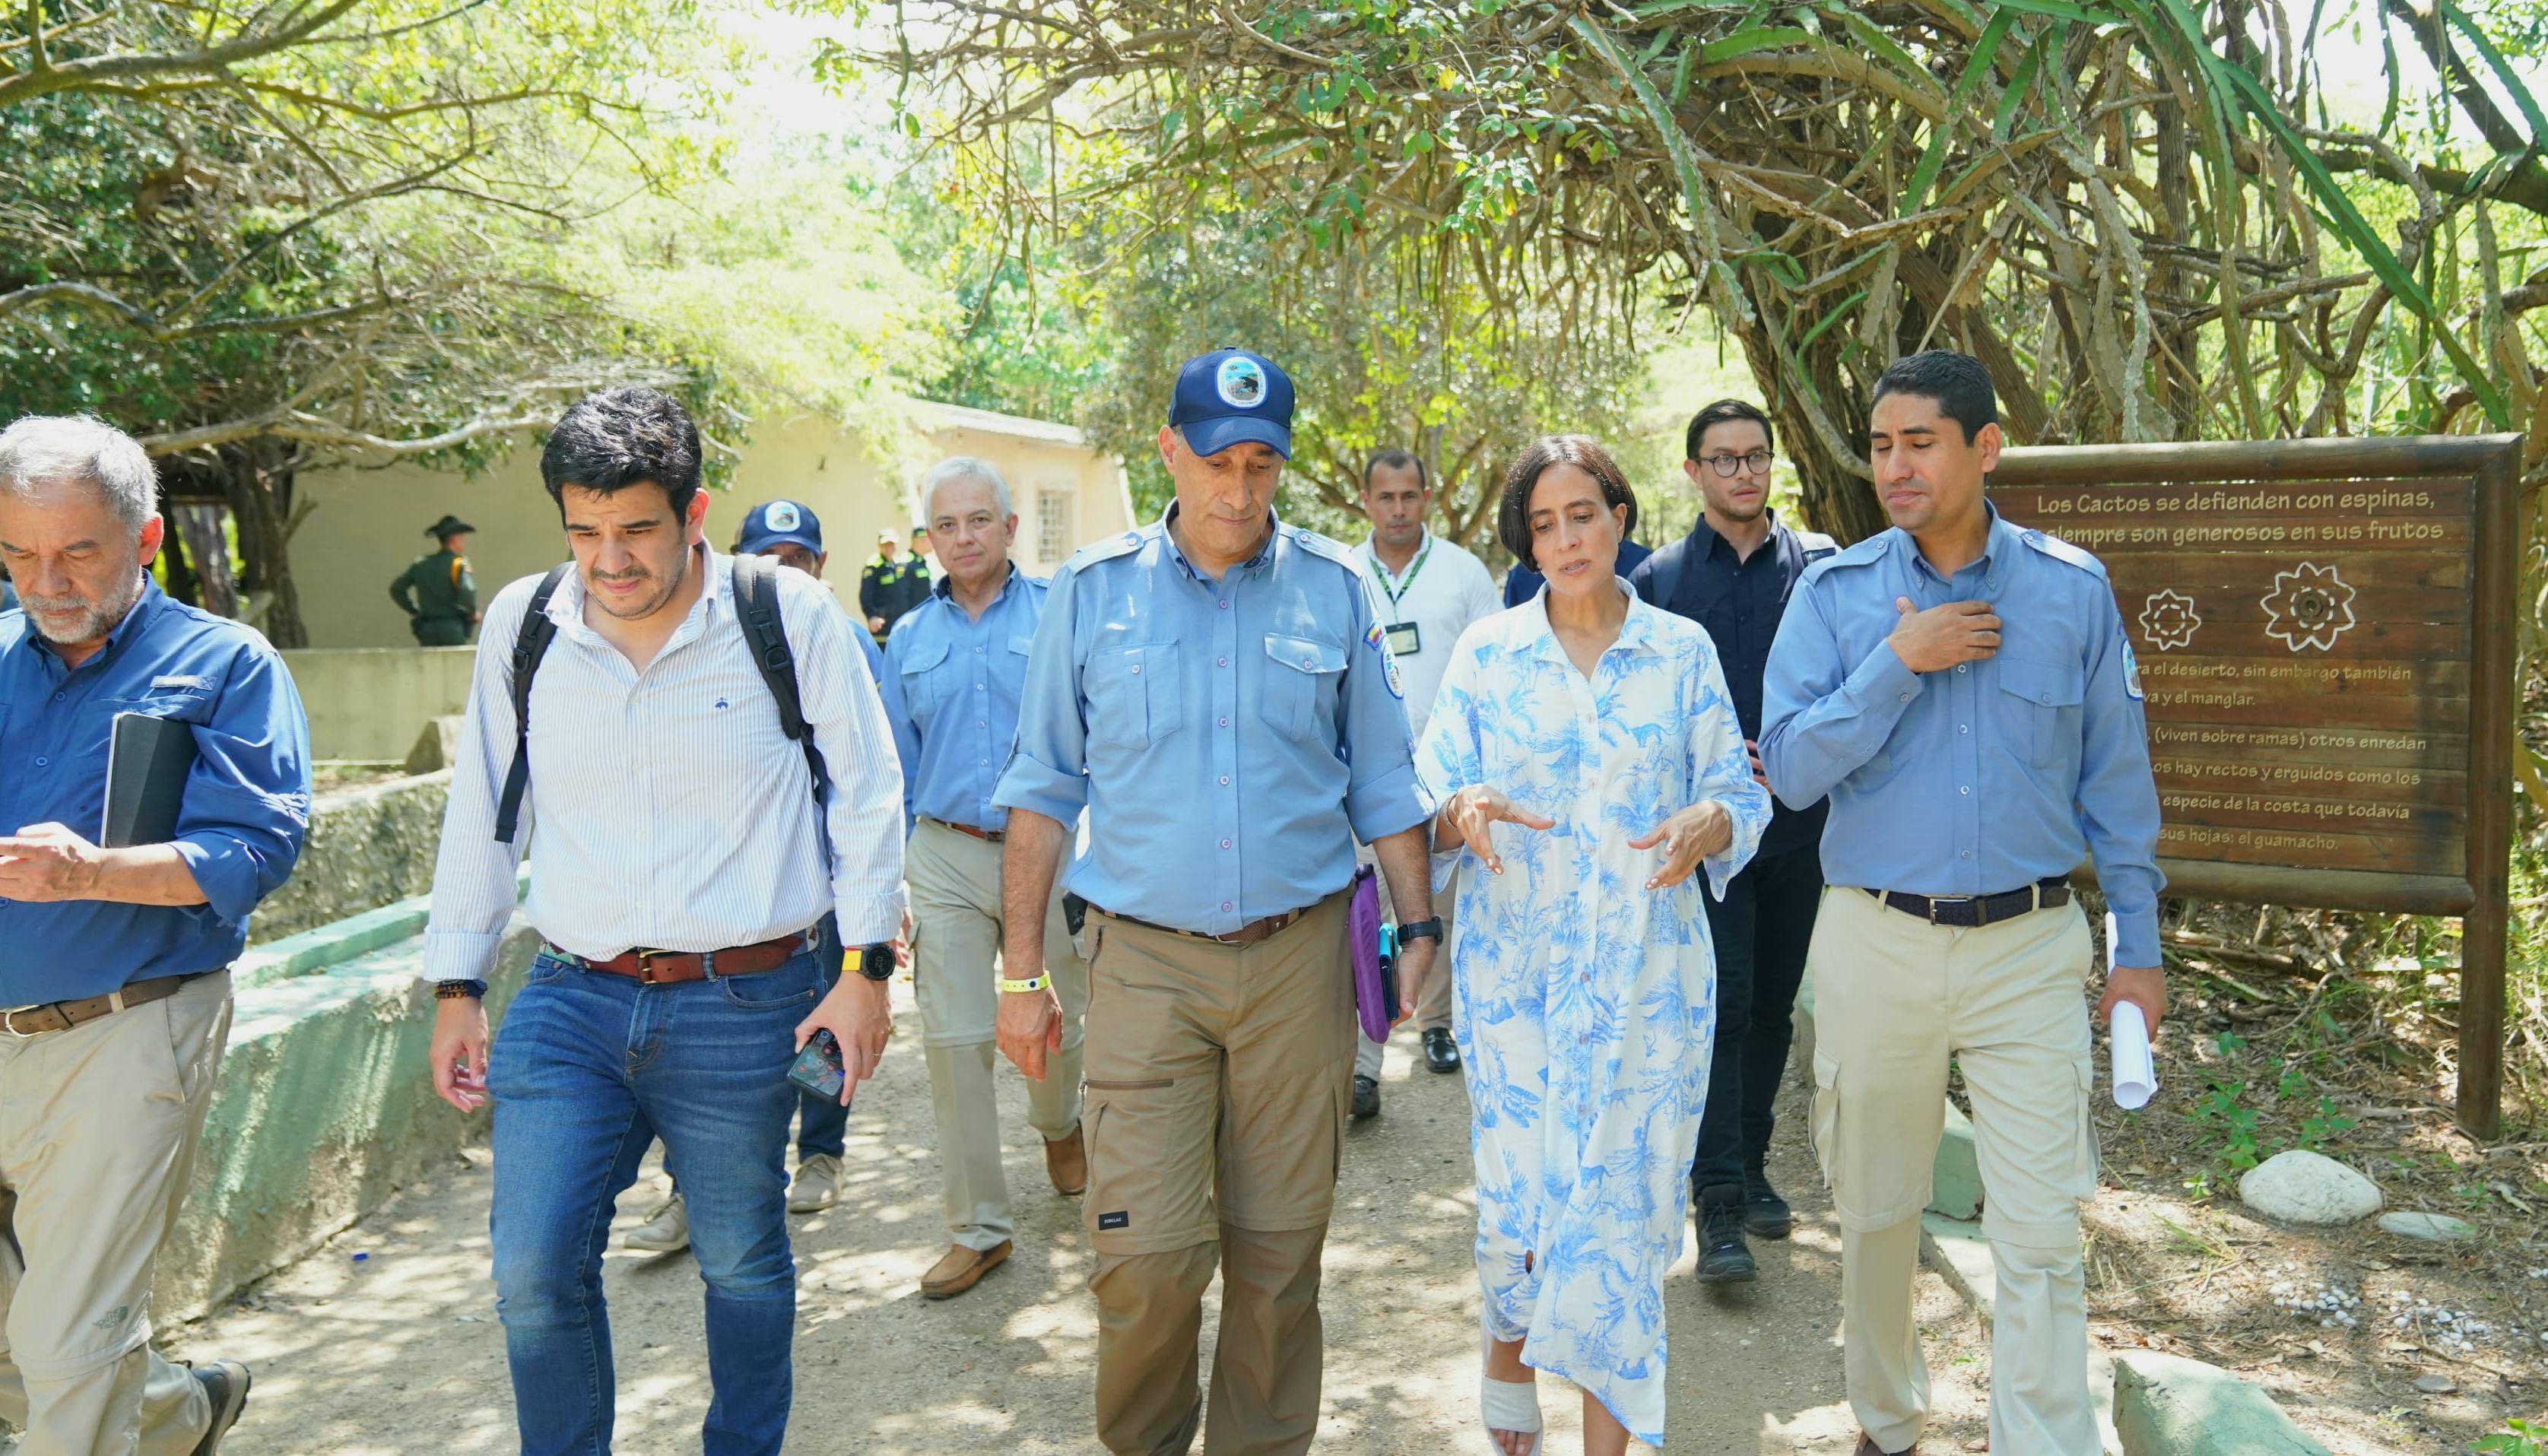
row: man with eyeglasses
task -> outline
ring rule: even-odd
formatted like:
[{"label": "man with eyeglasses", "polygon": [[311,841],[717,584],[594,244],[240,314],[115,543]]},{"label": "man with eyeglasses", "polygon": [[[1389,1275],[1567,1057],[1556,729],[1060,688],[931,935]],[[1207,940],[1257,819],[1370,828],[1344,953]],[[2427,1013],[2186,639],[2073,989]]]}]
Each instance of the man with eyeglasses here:
[{"label": "man with eyeglasses", "polygon": [[[1707,907],[1718,963],[1717,1013],[1709,1086],[1691,1174],[1700,1239],[1698,1278],[1712,1284],[1752,1282],[1758,1271],[1745,1234],[1783,1239],[1792,1230],[1791,1213],[1765,1176],[1774,1101],[1792,1040],[1792,1014],[1823,885],[1819,847],[1827,806],[1819,801],[1803,811],[1778,804],[1754,859]],[[1789,593],[1808,564],[1838,551],[1832,538],[1782,524],[1767,504],[1774,462],[1772,421],[1751,403],[1724,399],[1700,410],[1687,428],[1684,469],[1700,496],[1701,516],[1685,537],[1664,545],[1627,575],[1647,602],[1701,623],[1715,642],[1757,775],[1765,669]]]}]

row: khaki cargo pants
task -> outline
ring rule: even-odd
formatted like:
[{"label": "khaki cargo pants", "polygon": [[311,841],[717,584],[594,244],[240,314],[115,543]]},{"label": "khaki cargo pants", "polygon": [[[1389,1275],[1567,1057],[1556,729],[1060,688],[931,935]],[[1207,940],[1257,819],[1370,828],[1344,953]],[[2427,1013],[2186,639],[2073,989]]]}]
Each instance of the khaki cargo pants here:
[{"label": "khaki cargo pants", "polygon": [[1910,1449],[1927,1420],[1930,1388],[1911,1308],[1922,1210],[1929,1201],[1951,1058],[1960,1070],[1970,1101],[1997,1283],[1990,1404],[1990,1449],[2029,1456],[2097,1456],[2100,1446],[2085,1375],[2084,1278],[2077,1206],[2094,1192],[2091,1037],[2082,985],[2091,961],[2091,936],[2075,903],[1977,929],[1942,928],[1882,906],[1862,888],[1827,888],[1808,956],[1815,1003],[1813,1139],[1843,1227],[1845,1366],[1849,1398],[1862,1426],[1888,1452]]},{"label": "khaki cargo pants", "polygon": [[[932,1092],[951,1243],[983,1251],[1013,1238],[1014,1221],[1002,1164],[1002,1140],[994,1082],[997,988],[993,962],[1003,941],[1001,848],[922,817],[909,839],[905,865],[914,925],[914,981]],[[1063,1040],[1041,1081],[1028,1081],[1029,1123],[1047,1142],[1065,1138],[1080,1124],[1082,1015],[1087,1001],[1087,966],[1073,949],[1057,888],[1048,902],[1045,930],[1045,961],[1061,1007]],[[1000,972],[1023,980],[1032,973],[1021,967]]]},{"label": "khaki cargo pants", "polygon": [[188,1189],[192,1163],[230,1022],[229,975],[225,971],[198,977],[167,997],[58,1032],[24,1039],[0,1035],[0,1419],[23,1430],[18,1456],[182,1456],[197,1446],[213,1415],[200,1383],[150,1349],[148,1309],[154,1260]]},{"label": "khaki cargo pants", "polygon": [[[1309,1449],[1320,1416],[1322,1329],[1318,1303],[1321,1257],[1349,1098],[1355,1028],[1345,935],[1347,896],[1336,894],[1264,943],[1230,947],[1093,913],[1085,1125],[1091,1173],[1083,1214],[1098,1259],[1092,1285],[1100,1310],[1096,1403],[1097,1434],[1115,1456],[1180,1456],[1203,1424],[1207,1456],[1294,1456]],[[1218,1265],[1225,1283],[1208,1421],[1197,1372],[1203,1293]]]}]

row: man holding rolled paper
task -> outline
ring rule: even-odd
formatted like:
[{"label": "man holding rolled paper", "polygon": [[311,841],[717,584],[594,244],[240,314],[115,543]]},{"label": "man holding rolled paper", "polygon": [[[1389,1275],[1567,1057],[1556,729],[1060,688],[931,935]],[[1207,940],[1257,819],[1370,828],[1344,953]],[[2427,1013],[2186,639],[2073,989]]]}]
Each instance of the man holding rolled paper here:
[{"label": "man holding rolled paper", "polygon": [[307,833],[310,781],[307,718],[279,655],[250,629],[169,599],[147,575],[162,537],[153,465],[135,439],[94,418],[26,416],[0,433],[0,546],[26,609],[0,618],[0,825],[17,827],[0,840],[0,1420],[19,1428],[24,1456],[214,1453],[248,1397],[249,1371],[228,1360],[187,1369],[154,1353],[148,1313],[154,1258],[180,1207],[230,1020],[229,962],[242,951],[249,912],[291,872]]},{"label": "man holding rolled paper", "polygon": [[2091,1026],[2081,987],[2091,968],[2091,936],[2066,879],[2091,861],[2117,922],[2115,957],[2097,1016],[2130,1002],[2154,1029],[2165,1006],[2156,932],[2158,803],[2147,755],[2139,678],[2105,570],[2088,552],[2001,517],[1982,493],[2001,446],[1992,383],[1977,360],[1938,350],[1897,361],[1877,381],[1868,441],[1875,491],[1895,526],[1811,567],[1798,581],[1768,663],[1760,755],[1778,797],[1796,808],[1830,796],[1821,854],[1828,883],[1808,958],[1817,1004],[1813,1137],[1844,1231],[1845,1371],[1866,1456],[1912,1450],[1928,1417],[1928,1388],[1910,1299],[1951,1059],[1969,1091],[1997,1280],[1990,1421],[1992,1451],[2092,1456],[2100,1449],[2088,1389],[2078,1203],[2094,1191]]}]

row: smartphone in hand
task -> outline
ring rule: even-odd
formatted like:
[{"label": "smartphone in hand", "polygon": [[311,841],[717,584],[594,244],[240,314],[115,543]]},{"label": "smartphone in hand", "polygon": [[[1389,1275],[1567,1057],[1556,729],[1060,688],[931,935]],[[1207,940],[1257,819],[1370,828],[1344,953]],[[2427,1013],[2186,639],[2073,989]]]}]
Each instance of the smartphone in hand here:
[{"label": "smartphone in hand", "polygon": [[829,1029],[817,1029],[814,1035],[800,1050],[787,1074],[787,1080],[812,1095],[830,1102],[840,1103],[846,1080],[843,1056],[838,1041]]}]

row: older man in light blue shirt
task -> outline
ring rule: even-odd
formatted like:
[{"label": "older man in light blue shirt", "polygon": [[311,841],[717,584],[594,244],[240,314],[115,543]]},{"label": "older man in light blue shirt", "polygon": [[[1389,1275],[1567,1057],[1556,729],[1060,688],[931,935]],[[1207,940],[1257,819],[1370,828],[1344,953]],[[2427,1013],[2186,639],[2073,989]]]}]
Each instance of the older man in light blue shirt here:
[{"label": "older man in light blue shirt", "polygon": [[[1008,814],[993,794],[1017,734],[1019,705],[1046,593],[1046,582],[1020,573],[1009,558],[1018,523],[1005,479],[987,462],[960,456],[939,464],[923,483],[929,540],[946,571],[925,599],[899,620],[887,646],[887,675],[900,688],[886,699],[903,770],[906,810],[913,820],[905,861],[914,924],[914,976],[932,1087],[951,1247],[920,1282],[924,1296],[943,1300],[963,1293],[1009,1255],[1015,1227],[1001,1163],[1002,1140],[993,1080],[997,995],[993,966],[1005,937],[1000,864]],[[1044,1138],[1048,1176],[1056,1192],[1075,1196],[1085,1187],[1086,1165],[1079,1123],[1081,1020],[1087,998],[1087,967],[1072,948],[1060,893],[1049,893],[1040,912],[1042,960],[1006,957],[1004,974],[1032,982],[1041,968],[1058,999],[1061,1032],[1046,1076],[1030,1083],[1030,1123]]]},{"label": "older man in light blue shirt", "polygon": [[[1225,348],[1184,365],[1158,444],[1177,494],[1163,520],[1080,552],[1054,579],[1030,667],[1015,753],[994,799],[1010,809],[1005,874],[1013,957],[1028,964],[1017,930],[1044,905],[1070,827],[1086,810],[1091,830],[1065,883],[1092,904],[1092,1008],[1087,1059],[1089,1184],[1084,1214],[1098,1261],[1097,1433],[1114,1453],[1184,1451],[1204,1415],[1196,1369],[1201,1298],[1218,1263],[1225,1289],[1210,1414],[1212,1450],[1305,1452],[1319,1425],[1321,1333],[1316,1293],[1355,1048],[1345,911],[1357,838],[1372,845],[1406,926],[1409,981],[1419,985],[1436,950],[1424,838],[1435,804],[1413,770],[1407,720],[1370,587],[1345,546],[1274,519],[1271,504],[1290,446],[1291,381],[1260,355]],[[1001,1047],[1034,1076],[1061,1033],[1048,991],[1002,996]]]},{"label": "older man in light blue shirt", "polygon": [[2119,930],[2100,1015],[2131,1002],[2154,1028],[2165,1006],[2155,926],[2159,815],[2134,657],[2102,566],[2089,553],[2002,518],[1982,495],[2001,443],[1990,378],[1972,358],[1936,350],[1895,362],[1877,382],[1869,437],[1876,493],[1896,526],[1814,565],[1798,581],[1768,661],[1760,754],[1773,789],[1793,808],[1830,797],[1821,855],[1829,885],[1808,956],[1818,1003],[1814,1136],[1843,1228],[1847,1386],[1867,1456],[1909,1451],[1926,1423],[1928,1393],[1910,1296],[1951,1059],[1960,1068],[1971,1100],[1997,1284],[1990,1420],[1992,1450],[2095,1456],[2100,1446],[2088,1391],[2078,1202],[2094,1192],[2091,1031],[2081,991],[2092,938],[2065,879],[2092,860]]}]

